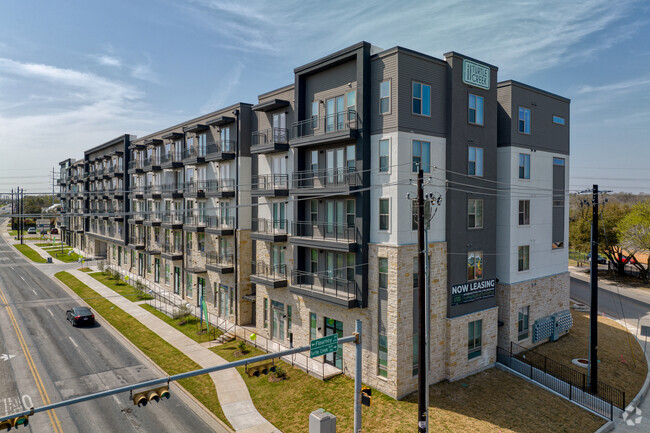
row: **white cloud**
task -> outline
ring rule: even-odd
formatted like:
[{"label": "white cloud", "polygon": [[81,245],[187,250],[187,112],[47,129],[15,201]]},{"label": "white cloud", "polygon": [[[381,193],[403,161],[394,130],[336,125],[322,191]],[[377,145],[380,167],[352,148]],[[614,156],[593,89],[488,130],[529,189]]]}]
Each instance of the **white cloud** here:
[{"label": "white cloud", "polygon": [[106,66],[111,66],[120,68],[122,66],[122,62],[119,58],[107,55],[96,55],[94,56],[93,56],[97,62],[101,65]]},{"label": "white cloud", "polygon": [[632,92],[630,91],[638,92],[641,87],[650,85],[650,78],[638,78],[629,80],[597,86],[586,85],[579,88],[577,92],[579,94],[585,94],[601,92],[613,93],[614,92]]}]

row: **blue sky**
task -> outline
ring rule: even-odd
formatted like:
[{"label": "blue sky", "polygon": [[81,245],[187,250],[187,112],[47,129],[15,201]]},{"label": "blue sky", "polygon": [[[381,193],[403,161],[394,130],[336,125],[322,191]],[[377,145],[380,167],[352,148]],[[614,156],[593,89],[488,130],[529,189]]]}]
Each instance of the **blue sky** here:
[{"label": "blue sky", "polygon": [[257,95],[293,82],[293,68],[362,40],[383,48],[399,45],[440,58],[447,51],[456,51],[498,66],[499,80],[514,79],[571,98],[571,190],[581,189],[597,182],[601,188],[650,193],[650,45],[650,5],[646,0],[524,1],[327,1],[248,1],[189,0],[33,1],[5,0],[0,3],[0,194],[19,184],[27,192],[51,192],[51,169],[66,157],[80,158],[85,150],[125,133],[141,136],[239,101],[256,102]]}]

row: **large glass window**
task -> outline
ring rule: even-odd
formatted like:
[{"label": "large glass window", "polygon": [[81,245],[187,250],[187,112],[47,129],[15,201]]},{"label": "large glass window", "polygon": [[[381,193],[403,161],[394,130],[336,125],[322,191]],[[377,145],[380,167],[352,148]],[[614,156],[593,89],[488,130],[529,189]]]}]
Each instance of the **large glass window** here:
[{"label": "large glass window", "polygon": [[388,376],[387,369],[388,360],[387,362],[388,355],[387,352],[387,335],[378,334],[378,375],[385,378]]},{"label": "large glass window", "polygon": [[519,154],[519,178],[522,179],[530,179],[530,155],[528,154]]},{"label": "large glass window", "polygon": [[389,199],[379,199],[379,230],[389,230],[390,217],[389,212]]},{"label": "large glass window", "polygon": [[310,313],[310,340],[315,340],[317,337],[317,317],[316,313]]},{"label": "large glass window", "polygon": [[531,112],[529,108],[519,107],[518,131],[521,133],[530,134]]},{"label": "large glass window", "polygon": [[565,125],[565,119],[562,117],[561,116],[553,115],[552,118],[553,123],[560,125]]},{"label": "large glass window", "polygon": [[518,246],[518,271],[524,271],[529,270],[529,261],[530,247],[527,245],[523,246]]},{"label": "large glass window", "polygon": [[530,223],[530,200],[519,200],[519,225],[529,225]]},{"label": "large glass window", "polygon": [[483,148],[468,146],[468,174],[474,176],[483,176]]},{"label": "large glass window", "polygon": [[312,128],[315,129],[318,127],[319,104],[319,102],[317,101],[313,101],[312,103],[311,114],[312,124]]},{"label": "large glass window", "polygon": [[417,82],[413,82],[412,89],[412,105],[413,113],[421,115],[430,116],[430,110],[431,102],[430,98],[431,92],[431,86],[423,84]]},{"label": "large glass window", "polygon": [[526,306],[519,309],[518,316],[518,341],[528,338],[529,334],[529,306]]},{"label": "large glass window", "polygon": [[265,297],[264,299],[263,318],[263,323],[264,329],[268,329],[268,309],[269,307],[268,302],[268,298]]},{"label": "large glass window", "polygon": [[412,145],[412,172],[418,172],[420,168],[420,164],[423,171],[427,173],[430,172],[430,142],[421,141],[417,140],[413,140]]},{"label": "large glass window", "polygon": [[468,228],[472,229],[479,228],[483,227],[483,199],[468,199]]},{"label": "large glass window", "polygon": [[482,279],[482,272],[483,268],[482,257],[483,252],[477,251],[468,252],[467,269],[467,280],[470,281],[475,280]]},{"label": "large glass window", "polygon": [[390,150],[389,139],[379,140],[379,172],[389,172],[389,160]]},{"label": "large glass window", "polygon": [[472,124],[483,125],[483,106],[484,98],[480,96],[469,94],[468,111],[468,122]]},{"label": "large glass window", "polygon": [[378,258],[379,276],[379,289],[388,289],[388,258]]},{"label": "large glass window", "polygon": [[390,112],[390,81],[388,80],[380,83],[380,105],[379,110],[380,114],[385,114]]},{"label": "large glass window", "polygon": [[468,323],[468,359],[472,359],[477,357],[481,355],[482,341],[482,320],[479,320]]}]

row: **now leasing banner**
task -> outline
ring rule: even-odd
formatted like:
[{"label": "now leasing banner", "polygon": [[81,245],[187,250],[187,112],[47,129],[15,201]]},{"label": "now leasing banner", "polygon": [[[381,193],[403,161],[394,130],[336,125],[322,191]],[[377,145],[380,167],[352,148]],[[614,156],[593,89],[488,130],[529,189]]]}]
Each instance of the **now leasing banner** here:
[{"label": "now leasing banner", "polygon": [[471,282],[455,285],[451,287],[452,306],[470,302],[495,296],[496,279],[490,279],[486,280]]}]

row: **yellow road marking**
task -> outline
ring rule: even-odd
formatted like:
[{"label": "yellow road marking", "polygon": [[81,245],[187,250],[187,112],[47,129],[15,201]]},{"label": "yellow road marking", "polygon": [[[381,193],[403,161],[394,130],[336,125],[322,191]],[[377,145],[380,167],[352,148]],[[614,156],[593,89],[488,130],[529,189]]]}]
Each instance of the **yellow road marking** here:
[{"label": "yellow road marking", "polygon": [[[23,351],[28,362],[29,367],[36,383],[40,396],[45,404],[51,404],[51,402],[40,377],[23,336],[22,332],[21,332],[16,319],[1,288],[0,289],[0,298],[5,305],[9,316]],[[55,432],[63,432],[60,422],[54,410],[48,410],[47,413]]]}]

